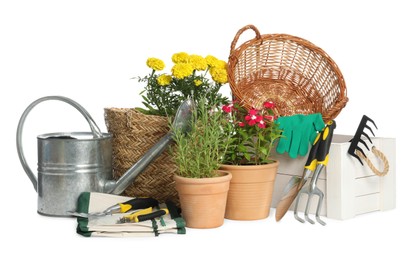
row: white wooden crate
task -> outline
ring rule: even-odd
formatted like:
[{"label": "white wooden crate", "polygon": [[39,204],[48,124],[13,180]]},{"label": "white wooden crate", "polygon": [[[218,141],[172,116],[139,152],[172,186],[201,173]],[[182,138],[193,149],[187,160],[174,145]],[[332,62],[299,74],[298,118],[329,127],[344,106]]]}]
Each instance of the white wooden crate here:
[{"label": "white wooden crate", "polygon": [[[330,150],[330,159],[326,168],[320,175],[317,185],[325,194],[321,211],[321,215],[329,218],[343,220],[351,218],[357,215],[374,211],[382,211],[395,208],[396,200],[396,171],[396,142],[395,138],[387,138],[375,137],[371,138],[374,144],[366,143],[375,146],[387,157],[390,166],[388,174],[384,177],[380,177],[374,174],[365,162],[363,167],[357,159],[351,156],[347,153],[352,136],[342,135],[334,135]],[[292,159],[286,154],[279,154],[274,152],[271,158],[276,158],[280,163],[273,194],[272,207],[276,207],[281,197],[284,187],[293,175],[302,176],[303,170],[308,156]],[[378,169],[382,170],[383,166],[373,154],[365,149],[361,143],[360,146]],[[303,195],[300,200],[298,210],[303,213],[307,200],[307,196]],[[314,214],[316,210],[317,201],[317,197],[313,196],[309,213]],[[295,200],[291,205],[290,210],[294,210]]]}]

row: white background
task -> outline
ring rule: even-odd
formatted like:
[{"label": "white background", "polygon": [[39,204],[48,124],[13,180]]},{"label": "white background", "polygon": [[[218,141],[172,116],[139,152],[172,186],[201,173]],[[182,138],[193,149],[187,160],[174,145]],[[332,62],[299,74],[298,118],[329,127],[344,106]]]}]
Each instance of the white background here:
[{"label": "white background", "polygon": [[[268,259],[352,259],[393,257],[397,255],[411,255],[413,224],[413,175],[411,163],[412,135],[408,124],[412,124],[412,95],[413,51],[412,10],[407,1],[261,1],[214,1],[157,1],[0,1],[0,13],[1,159],[2,179],[1,190],[1,254],[17,259],[27,254],[44,259],[72,259],[87,258],[106,259],[120,257],[139,259],[151,255],[159,258],[224,259],[221,253],[230,259],[257,259],[261,257]],[[134,107],[140,105],[139,91],[143,88],[132,77],[149,73],[144,61],[149,57],[158,57],[168,64],[172,54],[181,51],[203,55],[210,54],[227,61],[231,43],[237,31],[246,24],[253,24],[263,33],[286,33],[307,39],[326,51],[340,67],[347,83],[349,102],[338,117],[336,133],[353,135],[363,114],[370,116],[378,125],[377,136],[397,138],[397,209],[385,212],[375,212],[344,221],[327,220],[327,226],[301,224],[295,220],[290,211],[280,223],[274,222],[274,208],[268,219],[257,221],[226,221],[221,228],[206,230],[188,229],[186,235],[166,235],[155,238],[106,239],[84,238],[75,233],[76,223],[75,219],[43,217],[37,214],[37,195],[19,162],[15,145],[16,128],[22,112],[33,100],[48,95],[62,95],[74,99],[88,110],[102,130],[106,131],[103,113],[104,107]],[[42,104],[32,111],[26,121],[23,140],[27,159],[36,172],[36,138],[38,134],[60,131],[88,131],[88,125],[76,110],[61,102],[51,101]],[[241,43],[255,36],[253,32],[246,32],[239,41]]]}]

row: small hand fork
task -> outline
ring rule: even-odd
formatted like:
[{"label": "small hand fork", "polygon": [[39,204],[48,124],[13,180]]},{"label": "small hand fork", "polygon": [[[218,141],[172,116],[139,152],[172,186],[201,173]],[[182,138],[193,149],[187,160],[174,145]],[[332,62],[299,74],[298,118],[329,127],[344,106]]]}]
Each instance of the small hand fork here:
[{"label": "small hand fork", "polygon": [[322,225],[326,225],[326,223],[320,219],[320,213],[323,200],[324,196],[324,194],[317,186],[316,187],[318,178],[324,166],[323,164],[319,164],[316,169],[313,175],[309,184],[304,186],[300,189],[294,210],[294,217],[299,221],[305,224],[305,220],[304,220],[298,216],[298,211],[297,211],[300,198],[301,194],[307,194],[308,198],[305,210],[305,218],[309,223],[314,224],[316,223],[313,220],[309,218],[309,206],[313,195],[317,195],[319,198],[316,212],[315,216],[317,221],[318,222]]},{"label": "small hand fork", "polygon": [[298,186],[299,191],[294,210],[294,216],[299,222],[305,223],[305,220],[304,220],[298,216],[297,211],[300,198],[302,194],[308,194],[308,199],[305,210],[305,218],[309,223],[314,224],[315,222],[309,218],[309,206],[313,195],[317,195],[319,198],[316,213],[316,220],[323,225],[327,224],[320,219],[320,214],[322,203],[324,197],[324,193],[316,186],[319,176],[323,169],[327,164],[329,160],[329,151],[333,135],[333,132],[336,127],[336,124],[334,120],[331,120],[323,130],[322,133],[318,134],[317,138],[314,143],[319,143],[316,149],[315,157],[310,164],[305,167],[311,170],[314,170],[310,183],[306,185],[306,180],[302,179],[301,183]]}]

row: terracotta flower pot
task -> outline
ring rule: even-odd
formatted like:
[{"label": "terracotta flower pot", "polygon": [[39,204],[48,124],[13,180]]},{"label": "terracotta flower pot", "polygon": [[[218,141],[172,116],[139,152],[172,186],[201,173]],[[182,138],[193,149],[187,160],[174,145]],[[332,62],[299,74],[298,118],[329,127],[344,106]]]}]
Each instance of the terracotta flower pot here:
[{"label": "terracotta flower pot", "polygon": [[195,178],[187,178],[175,175],[174,177],[177,193],[178,191],[183,217],[188,228],[215,228],[223,225],[228,191],[232,174],[226,171],[219,171],[221,176],[212,178],[203,178],[199,179]]},{"label": "terracotta flower pot", "polygon": [[231,172],[232,177],[228,194],[225,217],[226,219],[239,220],[254,220],[263,219],[268,217],[273,194],[274,182],[276,178],[279,161],[273,163],[262,165],[222,165],[219,169]]}]

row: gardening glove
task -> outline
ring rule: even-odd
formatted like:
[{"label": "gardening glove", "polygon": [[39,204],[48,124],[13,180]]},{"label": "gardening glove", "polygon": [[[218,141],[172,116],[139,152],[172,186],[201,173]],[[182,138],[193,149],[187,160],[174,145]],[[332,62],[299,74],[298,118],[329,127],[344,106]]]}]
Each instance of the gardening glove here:
[{"label": "gardening glove", "polygon": [[279,124],[279,128],[283,131],[283,137],[279,141],[276,151],[279,153],[283,153],[287,152],[291,158],[296,158],[298,154],[304,156],[307,154],[309,147],[313,142],[316,137],[318,131],[322,130],[325,124],[320,113],[315,114],[306,115],[298,114],[293,116],[279,117],[275,122]]},{"label": "gardening glove", "polygon": [[313,144],[318,132],[320,132],[325,126],[325,124],[320,113],[314,113],[316,114],[311,114],[307,115],[304,117],[303,126],[302,125],[303,129],[303,135],[301,141],[301,143],[299,149],[299,154],[302,156],[306,155],[309,149],[309,145]]}]

